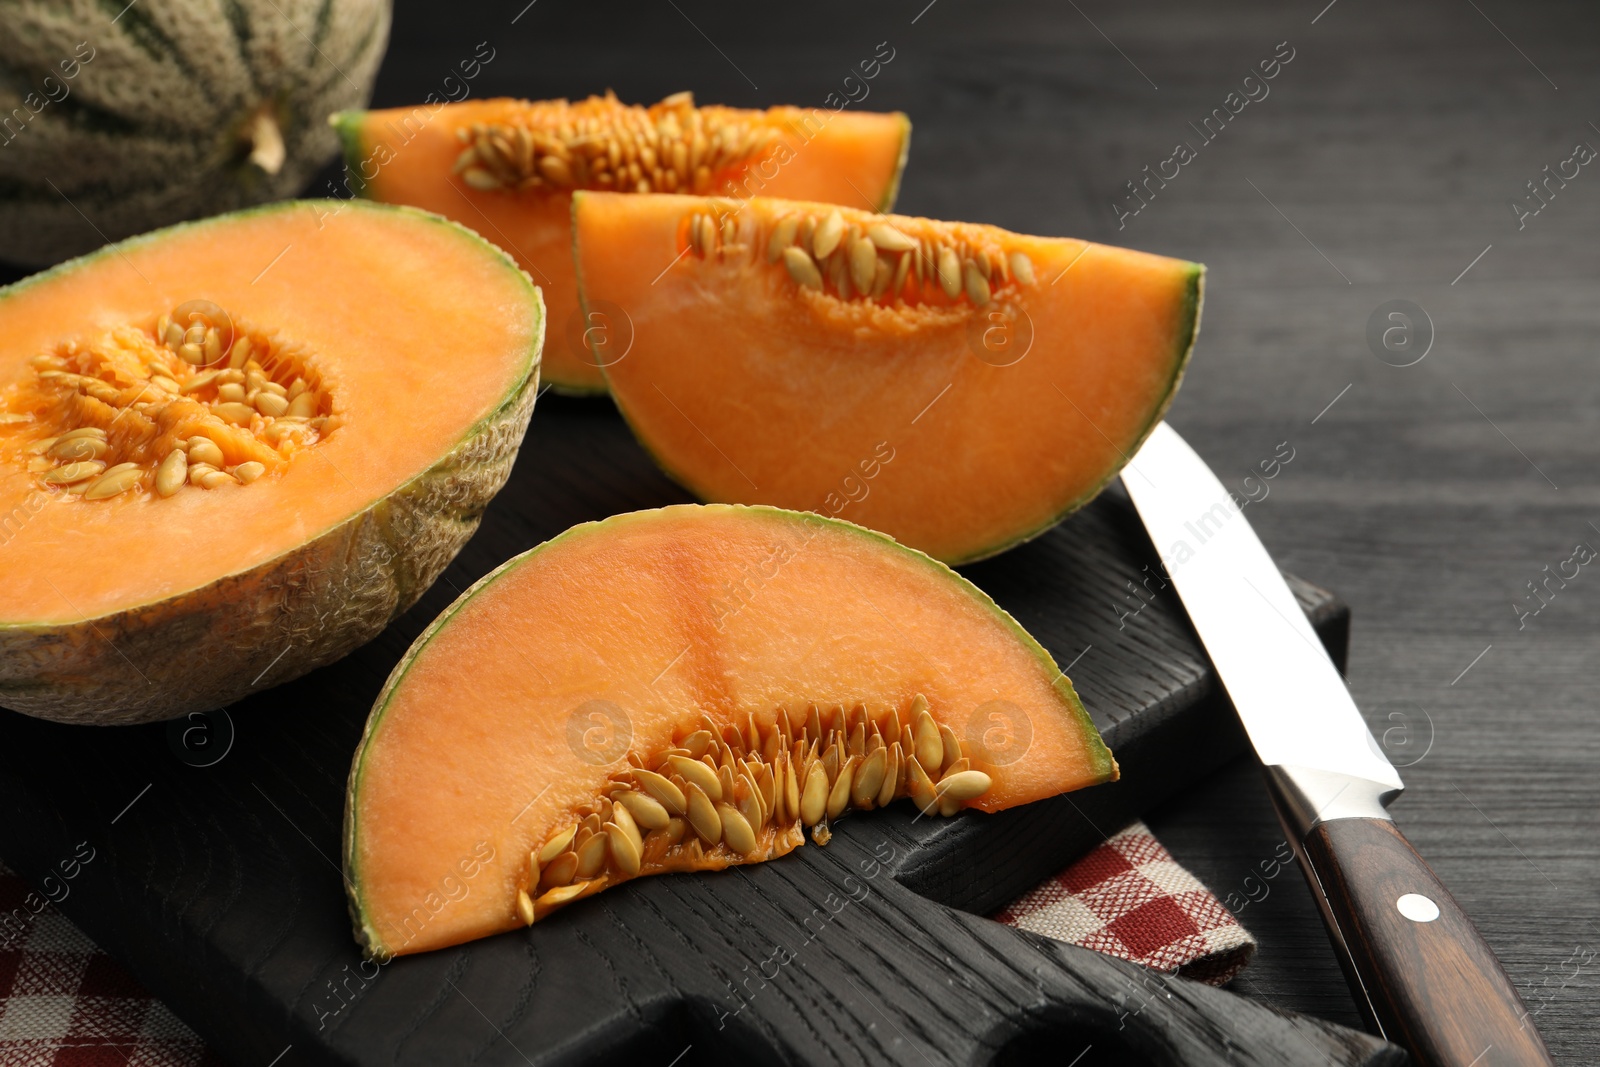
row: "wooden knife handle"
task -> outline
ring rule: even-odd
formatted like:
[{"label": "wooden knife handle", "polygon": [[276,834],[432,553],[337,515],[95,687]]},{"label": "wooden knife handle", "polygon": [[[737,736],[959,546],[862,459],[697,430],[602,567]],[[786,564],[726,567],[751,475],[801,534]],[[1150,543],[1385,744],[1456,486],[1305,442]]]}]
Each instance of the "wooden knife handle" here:
[{"label": "wooden knife handle", "polygon": [[1336,941],[1342,940],[1349,966],[1365,992],[1366,1008],[1388,1039],[1408,1048],[1419,1067],[1535,1067],[1553,1062],[1513,984],[1468,917],[1391,820],[1372,818],[1341,818],[1316,824],[1302,843],[1303,856],[1322,892],[1321,904]]}]

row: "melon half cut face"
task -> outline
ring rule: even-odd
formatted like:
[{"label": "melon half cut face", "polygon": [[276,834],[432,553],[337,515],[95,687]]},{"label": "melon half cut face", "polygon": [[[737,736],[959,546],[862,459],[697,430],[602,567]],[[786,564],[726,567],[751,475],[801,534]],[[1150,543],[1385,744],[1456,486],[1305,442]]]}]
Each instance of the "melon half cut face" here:
[{"label": "melon half cut face", "polygon": [[573,202],[580,291],[594,328],[587,335],[619,409],[663,469],[703,501],[769,504],[847,518],[953,564],[981,559],[1038,534],[1093,498],[1122,467],[1162,416],[1176,391],[1198,330],[1204,269],[1197,264],[1070,239],[1027,236],[988,226],[882,214],[819,203],[581,192]]},{"label": "melon half cut face", "polygon": [[418,211],[371,204],[311,201],[279,204],[160,231],[111,246],[0,291],[0,705],[43,717],[89,723],[134,722],[212,709],[331,661],[371,638],[424,591],[475,529],[482,510],[508,474],[536,393],[544,314],[538,291],[506,255],[457,224]]},{"label": "melon half cut face", "polygon": [[768,507],[682,505],[584,524],[505,564],[468,591],[412,645],[374,706],[352,768],[346,814],[345,867],[357,939],[378,957],[432,949],[528,925],[581,898],[643,875],[722,868],[775,859],[811,840],[824,845],[834,819],[906,800],[931,816],[998,810],[1116,778],[1117,767],[1066,678],[1045,650],[987,596],[939,562],[856,525]]}]

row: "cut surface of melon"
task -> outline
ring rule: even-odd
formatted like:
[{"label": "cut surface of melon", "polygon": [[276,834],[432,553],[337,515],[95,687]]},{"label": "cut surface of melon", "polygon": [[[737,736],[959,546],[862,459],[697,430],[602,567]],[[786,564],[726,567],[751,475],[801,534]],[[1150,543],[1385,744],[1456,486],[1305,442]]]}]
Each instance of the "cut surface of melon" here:
[{"label": "cut surface of melon", "polygon": [[[831,817],[908,797],[930,814],[1005,808],[1116,778],[1116,766],[1065,677],[1045,651],[981,591],[930,558],[852,524],[764,507],[681,505],[582,525],[509,562],[473,587],[423,634],[396,668],[374,708],[352,768],[346,815],[346,871],[358,939],[376,956],[423,951],[525,925],[571,901],[642,873],[714,869],[778,857],[803,843],[803,829],[825,842]],[[470,893],[445,892],[471,878]]]},{"label": "cut surface of melon", "polygon": [[312,201],[281,204],[172,228],[115,245],[0,292],[0,705],[72,721],[130,721],[213,707],[336,658],[373,634],[422,592],[475,529],[480,512],[507,476],[536,392],[543,319],[539,294],[509,257],[461,226],[419,211],[370,204]]},{"label": "cut surface of melon", "polygon": [[586,306],[624,309],[632,332],[627,355],[604,366],[612,394],[637,436],[667,472],[705,501],[757,503],[812,510],[870,526],[952,564],[985,557],[1041,532],[1093,497],[1132,455],[1171,402],[1198,330],[1203,267],[1183,261],[1073,240],[1016,235],[994,227],[869,213],[821,204],[663,196],[644,198],[582,192],[574,205],[580,288]]},{"label": "cut surface of melon", "polygon": [[681,93],[650,107],[624,105],[610,94],[577,102],[492,99],[454,104],[340,113],[333,120],[343,136],[350,186],[361,195],[388,202],[415,205],[458,220],[512,253],[542,288],[552,323],[542,376],[557,390],[576,393],[603,392],[604,378],[582,337],[605,336],[615,323],[580,319],[572,266],[570,199],[575,189],[783,196],[890,209],[895,196],[910,134],[905,115],[790,107],[753,110],[695,105],[689,94]]}]

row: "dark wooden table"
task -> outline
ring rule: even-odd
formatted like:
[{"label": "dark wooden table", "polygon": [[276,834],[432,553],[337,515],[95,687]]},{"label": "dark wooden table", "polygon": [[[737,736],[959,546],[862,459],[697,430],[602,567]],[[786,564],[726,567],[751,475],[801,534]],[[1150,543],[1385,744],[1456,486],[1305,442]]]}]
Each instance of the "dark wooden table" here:
[{"label": "dark wooden table", "polygon": [[[1600,477],[1594,466],[1600,393],[1594,350],[1600,329],[1600,172],[1588,165],[1535,201],[1525,183],[1566,168],[1579,141],[1600,148],[1600,9],[1582,3],[1515,5],[1499,0],[1241,3],[904,0],[876,5],[812,3],[782,13],[697,0],[617,4],[517,0],[491,6],[400,3],[376,103],[414,103],[430,92],[460,94],[449,74],[487,42],[495,56],[466,87],[472,95],[579,96],[609,88],[636,102],[691,88],[702,102],[821,104],[831,91],[911,115],[915,128],[900,210],[1117,243],[1203,261],[1211,268],[1202,340],[1171,419],[1226,478],[1239,479],[1286,443],[1295,455],[1248,514],[1282,566],[1338,591],[1355,609],[1350,685],[1410,786],[1395,815],[1500,953],[1560,1063],[1600,1063],[1600,1027],[1592,1021],[1600,936],[1599,833],[1600,683],[1589,670],[1600,636],[1600,570],[1570,562],[1581,541],[1600,549]],[[1233,894],[1262,951],[1235,991],[1353,1025],[1359,1020],[1297,872],[1263,880],[1280,836],[1254,766],[1242,760],[1150,817],[1170,850],[1222,896]],[[1369,323],[1395,299],[1412,300],[1412,354],[1369,346]],[[845,81],[886,40],[895,56],[870,82]],[[1244,79],[1277,55],[1276,76],[1264,83]],[[1194,152],[1186,164],[1166,164],[1180,140]],[[1538,613],[1528,582],[1547,582]]]}]

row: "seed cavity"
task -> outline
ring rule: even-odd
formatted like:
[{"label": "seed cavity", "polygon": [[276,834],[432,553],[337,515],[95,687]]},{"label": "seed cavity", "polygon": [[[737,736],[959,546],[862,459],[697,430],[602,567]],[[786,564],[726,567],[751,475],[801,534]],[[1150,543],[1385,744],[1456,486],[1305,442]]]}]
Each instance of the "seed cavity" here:
[{"label": "seed cavity", "polygon": [[29,360],[34,377],[0,393],[0,438],[20,434],[22,460],[41,485],[90,502],[129,495],[167,499],[189,486],[213,489],[248,485],[283,469],[295,452],[314,445],[338,428],[339,419],[312,356],[302,347],[236,319],[211,300],[189,300],[143,324],[125,324],[93,339],[68,341]]},{"label": "seed cavity", "polygon": [[626,766],[614,773],[598,797],[557,820],[556,827],[529,855],[525,879],[512,904],[519,921],[529,925],[568,903],[633,877],[675,870],[697,870],[776,858],[803,844],[806,831],[821,845],[831,838],[830,824],[851,810],[870,810],[907,796],[926,814],[951,815],[991,790],[991,775],[973,767],[954,731],[934,720],[929,702],[918,694],[902,708],[870,713],[865,706],[809,707],[798,721],[781,707],[770,726],[762,726],[748,713],[742,725],[719,726],[708,716],[651,757],[630,750]]},{"label": "seed cavity", "polygon": [[736,220],[743,206],[735,201],[714,200],[709,208],[691,211],[682,224],[682,241],[694,256],[707,261],[732,262],[742,267],[752,263],[752,247],[770,264],[781,263],[796,287],[828,294],[840,299],[895,304],[942,303],[986,307],[1002,292],[1036,285],[1032,262],[1024,252],[996,249],[992,238],[979,245],[965,238],[919,239],[880,217],[852,211],[853,222],[842,210],[784,215],[767,225],[762,219],[747,223],[758,231],[744,236]]},{"label": "seed cavity", "polygon": [[572,104],[565,100],[530,103],[502,123],[478,123],[456,131],[461,147],[452,168],[465,184],[478,191],[560,193],[575,189],[706,194],[720,181],[742,173],[775,151],[780,138],[775,124],[732,109],[716,107],[696,109],[691,93],[677,93],[649,107],[624,105],[610,92]]}]

